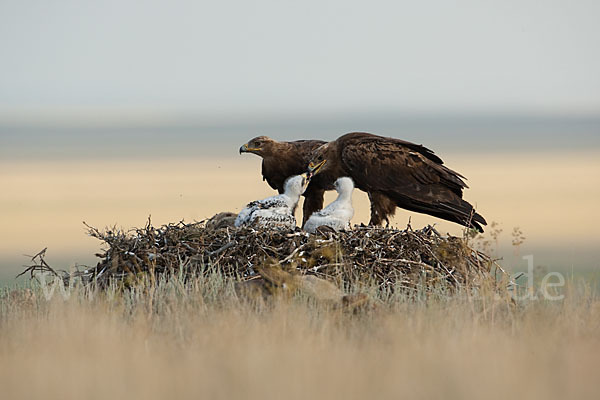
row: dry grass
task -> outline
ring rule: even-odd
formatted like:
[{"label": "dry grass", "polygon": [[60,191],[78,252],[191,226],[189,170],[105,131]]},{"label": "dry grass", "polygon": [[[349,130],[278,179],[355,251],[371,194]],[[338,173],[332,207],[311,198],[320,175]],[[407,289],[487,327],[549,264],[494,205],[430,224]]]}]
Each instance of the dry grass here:
[{"label": "dry grass", "polygon": [[103,291],[75,288],[67,301],[57,292],[49,302],[38,287],[29,292],[3,293],[0,302],[0,396],[4,398],[90,399],[239,398],[260,399],[277,398],[445,398],[598,398],[600,390],[597,375],[600,365],[600,300],[584,286],[569,282],[563,301],[530,301],[517,304],[483,289],[478,295],[435,293],[408,296],[399,291],[391,295],[380,294],[381,305],[375,310],[350,313],[298,296],[261,305],[239,300],[234,294],[233,283],[216,275],[186,281],[163,278],[153,289],[125,290],[115,285]]}]

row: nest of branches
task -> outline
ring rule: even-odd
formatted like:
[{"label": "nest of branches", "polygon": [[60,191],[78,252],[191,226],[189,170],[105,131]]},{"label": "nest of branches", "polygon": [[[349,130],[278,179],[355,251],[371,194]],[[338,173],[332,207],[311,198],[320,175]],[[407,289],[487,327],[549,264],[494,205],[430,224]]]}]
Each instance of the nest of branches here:
[{"label": "nest of branches", "polygon": [[183,222],[155,227],[148,221],[145,227],[125,232],[115,229],[99,230],[89,226],[89,234],[103,242],[103,253],[96,255],[101,259],[96,266],[68,274],[51,268],[43,259],[43,253],[37,255],[36,263],[23,272],[48,271],[67,279],[80,278],[84,283],[95,282],[102,286],[113,280],[130,282],[149,277],[154,280],[160,274],[179,274],[184,277],[217,271],[225,276],[245,280],[257,279],[261,264],[277,262],[282,268],[331,280],[341,285],[358,282],[373,283],[382,288],[415,287],[419,285],[432,286],[441,283],[448,284],[452,287],[478,285],[482,278],[489,276],[494,263],[488,256],[468,246],[463,238],[441,235],[431,226],[415,231],[410,226],[402,230],[377,227],[355,226],[351,231],[337,232],[322,230],[313,235],[300,230],[286,231],[263,229],[256,227],[236,228],[213,219],[189,224]]}]

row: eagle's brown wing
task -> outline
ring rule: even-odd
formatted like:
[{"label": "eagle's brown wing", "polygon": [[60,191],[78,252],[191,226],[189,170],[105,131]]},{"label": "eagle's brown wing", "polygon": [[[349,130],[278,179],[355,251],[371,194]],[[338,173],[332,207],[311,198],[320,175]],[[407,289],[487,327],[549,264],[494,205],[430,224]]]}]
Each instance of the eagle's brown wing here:
[{"label": "eagle's brown wing", "polygon": [[474,213],[472,206],[462,199],[462,191],[466,186],[461,175],[444,166],[441,160],[425,147],[394,139],[365,134],[356,134],[340,142],[341,160],[343,167],[353,179],[357,188],[372,193],[381,193],[392,199],[400,207],[410,210],[428,214],[463,224],[468,223],[472,216],[474,221],[485,224],[485,220],[478,214]]}]

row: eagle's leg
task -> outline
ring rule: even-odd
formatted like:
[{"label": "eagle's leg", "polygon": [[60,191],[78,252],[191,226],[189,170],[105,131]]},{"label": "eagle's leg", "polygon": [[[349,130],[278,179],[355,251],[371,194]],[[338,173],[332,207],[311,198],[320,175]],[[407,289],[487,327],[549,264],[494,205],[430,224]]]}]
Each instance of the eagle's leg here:
[{"label": "eagle's leg", "polygon": [[377,192],[369,192],[368,194],[371,204],[371,219],[369,225],[377,226],[382,225],[383,221],[386,221],[386,227],[389,227],[390,222],[389,220],[389,216],[393,216],[395,212],[396,206],[395,202],[383,193]]},{"label": "eagle's leg", "polygon": [[302,227],[313,213],[322,209],[324,204],[324,190],[320,189],[313,188],[309,185],[307,189],[304,194],[303,213]]}]

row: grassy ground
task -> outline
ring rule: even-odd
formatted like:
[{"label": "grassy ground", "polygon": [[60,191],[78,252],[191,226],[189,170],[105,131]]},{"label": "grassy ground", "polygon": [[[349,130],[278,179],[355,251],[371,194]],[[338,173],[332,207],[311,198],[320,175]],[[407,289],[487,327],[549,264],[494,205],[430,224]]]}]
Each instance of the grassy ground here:
[{"label": "grassy ground", "polygon": [[0,302],[0,396],[7,399],[24,398],[66,399],[261,398],[442,398],[446,399],[485,398],[599,398],[600,386],[596,375],[600,367],[600,300],[586,285],[570,281],[564,289],[562,301],[526,300],[514,304],[509,298],[484,290],[478,294],[462,292],[451,295],[441,290],[428,294],[422,293],[372,294],[378,297],[376,308],[353,313],[298,295],[265,303],[240,300],[235,294],[232,283],[216,275],[184,283],[176,278],[159,282],[156,287],[124,291],[116,285],[105,291],[75,289],[65,292],[34,287],[31,291],[3,292]]}]

